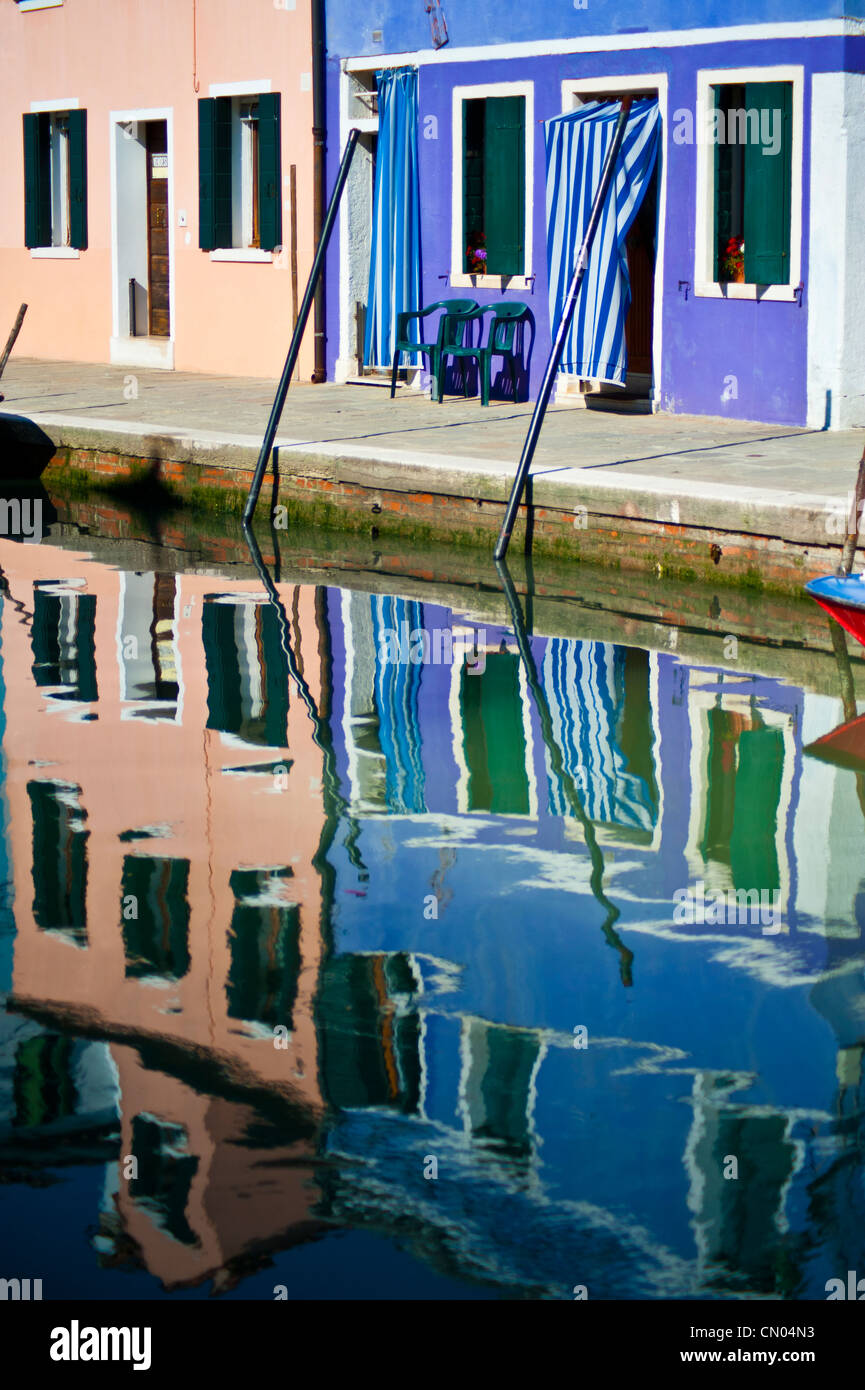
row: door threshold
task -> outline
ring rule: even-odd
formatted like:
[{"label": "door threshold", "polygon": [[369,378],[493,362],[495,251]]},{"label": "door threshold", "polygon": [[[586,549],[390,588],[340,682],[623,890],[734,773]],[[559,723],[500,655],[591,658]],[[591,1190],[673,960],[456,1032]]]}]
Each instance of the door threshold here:
[{"label": "door threshold", "polygon": [[[369,386],[390,389],[390,377],[389,373],[385,375],[355,375],[347,377],[345,381],[345,385],[350,385]],[[398,380],[396,384],[397,390],[404,389],[409,384]]]},{"label": "door threshold", "polygon": [[110,341],[110,361],[112,365],[170,370],[174,370],[174,341],[169,338],[142,335],[133,337],[112,337]]}]

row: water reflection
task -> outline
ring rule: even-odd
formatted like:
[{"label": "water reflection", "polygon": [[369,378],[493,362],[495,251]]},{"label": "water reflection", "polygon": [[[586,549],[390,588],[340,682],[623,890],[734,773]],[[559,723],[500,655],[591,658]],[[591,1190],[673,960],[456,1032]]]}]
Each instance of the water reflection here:
[{"label": "water reflection", "polygon": [[[63,1268],[34,1271],[68,1291],[82,1278],[95,1296],[124,1297],[141,1271],[169,1290],[271,1292],[294,1276],[302,1294],[305,1245],[346,1231],[374,1233],[410,1253],[403,1291],[419,1292],[430,1269],[455,1293],[484,1286],[507,1295],[565,1298],[582,1282],[593,1297],[814,1296],[863,1260],[863,823],[855,774],[802,754],[842,717],[841,700],[774,678],[622,643],[612,617],[607,640],[534,635],[439,605],[387,594],[280,584],[270,597],[251,579],[122,571],[62,547],[2,545],[2,666],[5,839],[15,940],[6,1012],[0,1015],[0,1154],[23,1215],[10,1211],[11,1248],[21,1256],[46,1183],[90,1182],[85,1243],[72,1199],[52,1211],[68,1228]],[[765,890],[777,901],[779,929],[767,935],[758,921],[676,920],[674,895],[699,883],[705,896]],[[378,1270],[363,1265],[354,1291],[375,1292]],[[389,640],[401,632],[429,634],[422,644]]]}]

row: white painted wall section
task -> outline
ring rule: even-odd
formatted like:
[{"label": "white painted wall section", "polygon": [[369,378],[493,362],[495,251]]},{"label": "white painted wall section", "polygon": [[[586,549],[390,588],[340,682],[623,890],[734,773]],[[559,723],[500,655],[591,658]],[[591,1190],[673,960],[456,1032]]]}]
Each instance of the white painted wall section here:
[{"label": "white painted wall section", "polygon": [[865,426],[865,258],[862,253],[865,222],[865,75],[849,73],[820,73],[812,77],[810,212],[810,249],[806,289],[808,308],[808,424],[813,428],[845,429]]}]

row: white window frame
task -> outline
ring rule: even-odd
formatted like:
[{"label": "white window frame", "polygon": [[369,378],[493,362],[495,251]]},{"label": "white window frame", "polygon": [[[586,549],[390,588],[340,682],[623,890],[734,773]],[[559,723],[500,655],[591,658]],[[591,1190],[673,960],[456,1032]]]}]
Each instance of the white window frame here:
[{"label": "white window frame", "polygon": [[[792,302],[798,299],[802,278],[803,173],[804,145],[804,67],[796,65],[698,69],[696,117],[694,133],[697,153],[694,294],[701,297]],[[717,282],[714,278],[715,211],[714,204],[714,161],[715,145],[707,138],[712,108],[711,88],[718,85],[742,85],[749,82],[787,82],[792,84],[790,250],[790,283],[786,285],[760,285],[755,283]]]},{"label": "white window frame", "polygon": [[59,7],[63,4],[63,0],[17,0],[17,8],[20,13],[45,9]]},{"label": "white window frame", "polygon": [[273,263],[275,255],[272,251],[250,246],[252,218],[252,171],[249,157],[251,141],[247,144],[249,134],[240,115],[240,105],[272,90],[271,78],[222,83],[210,83],[208,89],[209,97],[232,97],[231,143],[232,233],[233,246],[217,248],[209,252],[210,260],[214,262]]},{"label": "white window frame", "polygon": [[51,118],[50,136],[51,236],[51,244],[29,248],[31,259],[79,259],[80,251],[67,244],[70,232],[70,216],[69,199],[62,196],[62,188],[69,188],[69,156],[68,133],[64,141],[60,139],[55,122],[57,117],[68,115],[70,111],[79,109],[80,103],[78,98],[63,98],[58,99],[31,101],[30,113],[48,114]]},{"label": "white window frame", "polygon": [[[452,91],[452,190],[450,287],[455,288],[476,288],[526,290],[533,286],[534,134],[534,82],[504,82],[466,86],[455,86]],[[485,274],[474,275],[464,271],[463,182],[463,101],[492,98],[504,96],[525,96],[525,131],[524,272],[517,275]]]}]

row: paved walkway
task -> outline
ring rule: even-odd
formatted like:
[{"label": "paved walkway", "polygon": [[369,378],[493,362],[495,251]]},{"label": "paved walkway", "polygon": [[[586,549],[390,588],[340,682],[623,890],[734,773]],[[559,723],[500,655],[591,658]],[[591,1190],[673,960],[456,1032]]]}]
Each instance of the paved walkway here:
[{"label": "paved walkway", "polygon": [[[628,517],[781,537],[799,543],[827,545],[826,508],[843,506],[854,485],[863,443],[863,431],[820,432],[712,418],[669,415],[638,415],[554,405],[549,411],[535,459],[535,502],[555,506],[575,506],[585,499],[590,509]],[[521,450],[532,406],[497,402],[482,410],[477,399],[448,396],[442,406],[403,388],[393,402],[381,386],[292,386],[278,438],[281,468],[321,478],[331,466],[342,480],[399,490],[504,498]],[[23,414],[38,423],[55,442],[133,453],[131,438],[158,439],[160,457],[194,458],[198,448],[212,461],[223,446],[236,457],[233,466],[249,468],[259,447],[274,392],[274,381],[12,358],[0,385],[5,397],[0,412]]]}]

